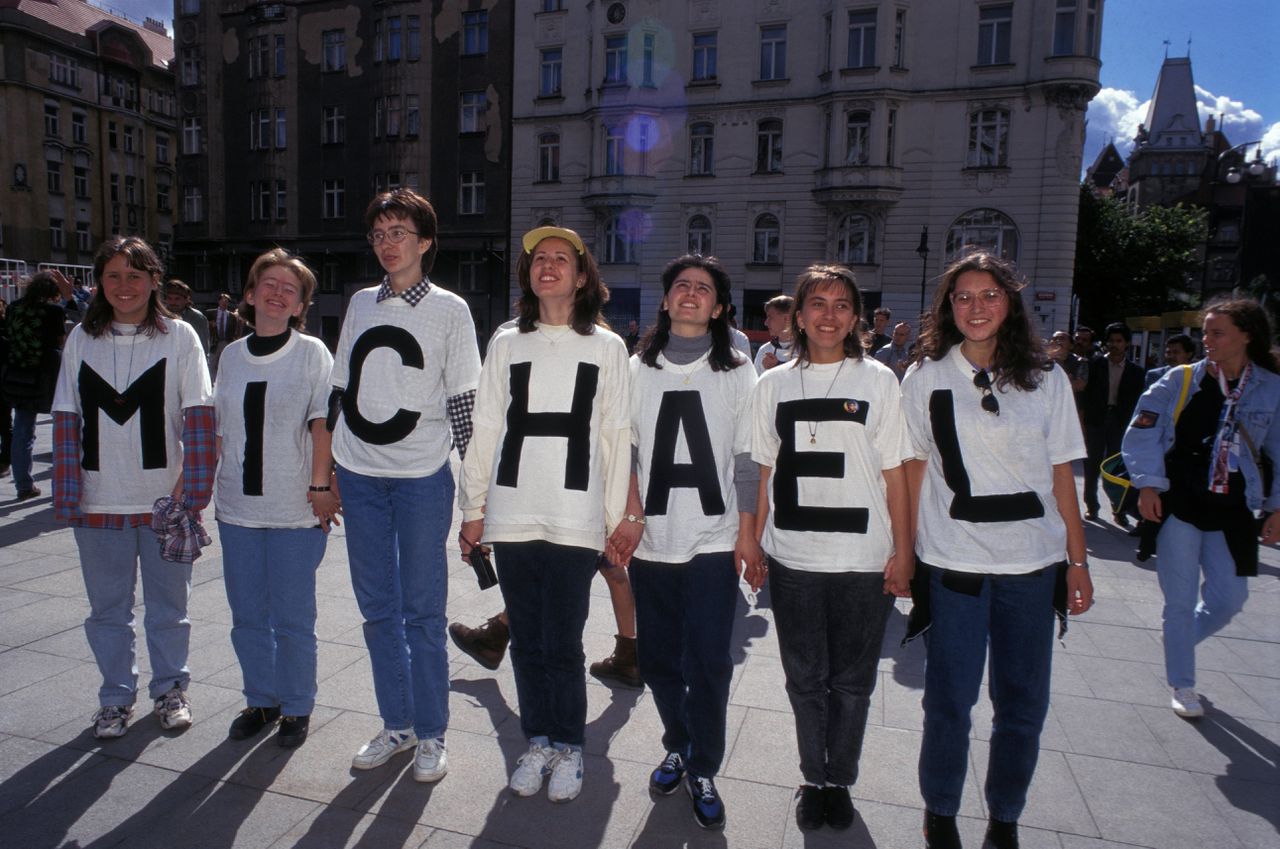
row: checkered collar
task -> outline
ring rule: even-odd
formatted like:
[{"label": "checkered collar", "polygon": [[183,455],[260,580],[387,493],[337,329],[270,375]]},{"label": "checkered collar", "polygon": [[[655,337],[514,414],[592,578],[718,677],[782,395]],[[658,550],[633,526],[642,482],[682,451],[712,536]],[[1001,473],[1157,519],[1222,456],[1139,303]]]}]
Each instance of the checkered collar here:
[{"label": "checkered collar", "polygon": [[416,307],[421,300],[426,296],[431,286],[429,279],[424,276],[422,280],[401,293],[394,292],[388,277],[384,277],[376,297],[376,303],[380,303],[390,298],[399,297],[406,301],[411,306]]}]

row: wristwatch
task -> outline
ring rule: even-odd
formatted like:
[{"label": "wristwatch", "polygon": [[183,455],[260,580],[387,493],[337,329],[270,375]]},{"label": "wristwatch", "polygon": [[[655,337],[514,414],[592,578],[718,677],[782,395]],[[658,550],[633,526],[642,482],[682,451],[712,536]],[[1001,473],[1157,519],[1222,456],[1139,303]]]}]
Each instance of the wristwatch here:
[{"label": "wristwatch", "polygon": [[629,522],[642,525],[646,525],[646,518],[643,516],[639,516],[629,513],[623,518]]}]

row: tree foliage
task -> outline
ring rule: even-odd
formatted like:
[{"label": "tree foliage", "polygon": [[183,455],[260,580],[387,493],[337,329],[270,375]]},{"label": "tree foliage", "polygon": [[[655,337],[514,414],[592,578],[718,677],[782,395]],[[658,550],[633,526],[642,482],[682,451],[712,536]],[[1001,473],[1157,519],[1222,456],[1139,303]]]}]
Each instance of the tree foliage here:
[{"label": "tree foliage", "polygon": [[1121,200],[1113,197],[1098,197],[1082,184],[1075,262],[1074,293],[1080,300],[1080,322],[1096,328],[1127,316],[1158,314],[1164,311],[1198,306],[1200,286],[1198,276],[1201,263],[1200,251],[1207,237],[1206,214],[1200,208],[1180,206],[1148,206],[1135,213]]}]

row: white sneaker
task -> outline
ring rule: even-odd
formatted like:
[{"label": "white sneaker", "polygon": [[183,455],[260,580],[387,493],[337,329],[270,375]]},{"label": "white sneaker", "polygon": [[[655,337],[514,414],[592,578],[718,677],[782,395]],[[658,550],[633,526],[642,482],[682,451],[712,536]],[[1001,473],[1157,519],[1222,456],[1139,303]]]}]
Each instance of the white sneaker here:
[{"label": "white sneaker", "polygon": [[362,746],[352,760],[352,768],[364,770],[372,769],[384,764],[393,756],[416,746],[418,741],[414,732],[410,729],[395,731],[383,729],[368,743]]},{"label": "white sneaker", "polygon": [[429,738],[418,743],[413,766],[413,776],[415,781],[427,783],[437,781],[444,777],[448,770],[448,761],[444,740],[436,738]]},{"label": "white sneaker", "polygon": [[1178,716],[1186,718],[1196,718],[1203,717],[1205,712],[1198,695],[1193,688],[1175,688],[1171,702],[1172,708]]},{"label": "white sneaker", "polygon": [[582,790],[583,774],[582,752],[577,749],[558,750],[552,764],[551,775],[548,787],[548,799],[553,802],[568,802],[577,797]]},{"label": "white sneaker", "polygon": [[126,705],[108,705],[100,708],[93,716],[94,728],[94,737],[98,739],[112,739],[124,736],[133,712],[132,706]]},{"label": "white sneaker", "polygon": [[555,760],[557,752],[549,746],[544,747],[535,742],[530,744],[528,751],[518,759],[517,767],[510,776],[509,787],[516,795],[523,797],[533,796],[541,790],[543,778],[551,772],[551,763]]},{"label": "white sneaker", "polygon": [[176,686],[154,701],[154,713],[159,719],[161,727],[165,730],[171,730],[188,727],[192,722],[192,715],[189,701],[184,691]]}]

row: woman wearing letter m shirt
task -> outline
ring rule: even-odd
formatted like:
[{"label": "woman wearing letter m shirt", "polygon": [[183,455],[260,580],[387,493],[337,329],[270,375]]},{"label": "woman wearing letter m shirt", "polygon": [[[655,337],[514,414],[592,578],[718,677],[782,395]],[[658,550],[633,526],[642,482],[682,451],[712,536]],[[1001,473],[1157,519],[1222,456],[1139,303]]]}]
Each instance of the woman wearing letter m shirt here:
[{"label": "woman wearing letter m shirt", "polygon": [[909,370],[902,384],[903,404],[916,457],[908,464],[919,571],[913,586],[915,604],[930,613],[919,780],[926,807],[926,845],[932,849],[960,847],[955,821],[968,764],[970,712],[976,702],[989,652],[993,729],[985,791],[989,816],[987,842],[996,849],[1017,847],[1017,823],[1036,764],[1040,734],[1048,708],[1056,581],[1065,576],[1071,614],[1083,613],[1091,604],[1092,590],[1085,560],[1085,540],[1071,463],[1085,454],[1068,377],[1049,363],[1032,335],[1019,293],[1023,286],[1011,264],[986,253],[971,253],[946,271],[924,323],[919,345],[923,359]]}]

